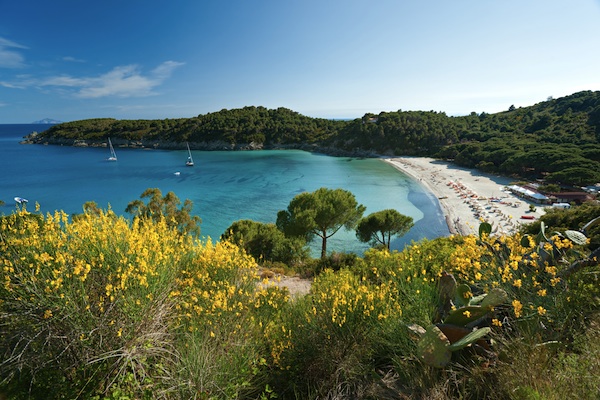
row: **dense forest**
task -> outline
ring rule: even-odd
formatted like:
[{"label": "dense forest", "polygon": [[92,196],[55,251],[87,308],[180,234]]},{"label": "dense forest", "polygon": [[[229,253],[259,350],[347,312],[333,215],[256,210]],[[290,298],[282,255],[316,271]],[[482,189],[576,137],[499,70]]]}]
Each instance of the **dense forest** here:
[{"label": "dense forest", "polygon": [[467,116],[447,116],[444,112],[408,111],[382,112],[347,121],[311,118],[285,108],[271,109],[253,106],[210,113],[191,118],[156,120],[91,119],[58,124],[29,140],[35,143],[59,143],[66,144],[85,141],[91,144],[103,143],[109,136],[125,145],[129,144],[150,147],[175,147],[187,141],[195,149],[236,149],[310,146],[319,151],[359,155],[374,154],[431,156],[454,160],[456,164],[489,172],[526,178],[545,178],[548,182],[580,186],[600,182],[600,91],[583,91],[558,99],[550,99],[528,107],[509,107],[507,111],[493,114],[474,112]]}]

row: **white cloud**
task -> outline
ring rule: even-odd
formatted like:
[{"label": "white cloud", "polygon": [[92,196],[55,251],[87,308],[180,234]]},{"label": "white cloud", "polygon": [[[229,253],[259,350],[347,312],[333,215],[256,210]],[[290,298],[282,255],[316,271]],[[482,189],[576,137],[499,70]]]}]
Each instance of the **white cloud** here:
[{"label": "white cloud", "polygon": [[74,77],[65,75],[52,77],[37,83],[37,85],[46,87],[51,86],[62,88],[70,88],[75,89],[74,96],[81,98],[98,98],[110,96],[125,97],[143,97],[154,95],[153,89],[161,84],[170,77],[174,69],[184,64],[173,61],[168,61],[163,63],[150,72],[147,76],[143,75],[138,66],[133,65],[121,66],[117,67],[106,73],[96,77]]},{"label": "white cloud", "polygon": [[80,79],[67,76],[58,76],[56,77],[49,78],[38,84],[44,86],[51,86],[72,87],[78,87],[87,85],[87,79]]},{"label": "white cloud", "polygon": [[0,67],[7,68],[20,68],[24,66],[24,58],[19,52],[13,49],[27,49],[27,47],[11,41],[4,38],[0,37]]},{"label": "white cloud", "polygon": [[172,75],[173,70],[180,66],[184,65],[184,63],[177,62],[173,61],[167,61],[155,68],[152,72],[155,79],[159,79],[163,80],[168,78]]},{"label": "white cloud", "polygon": [[80,59],[78,59],[74,57],[70,56],[66,56],[62,58],[63,60],[63,61],[79,63],[84,63],[87,61]]},{"label": "white cloud", "polygon": [[23,85],[20,85],[16,83],[13,83],[5,81],[0,81],[0,86],[13,89],[22,89],[26,86]]}]

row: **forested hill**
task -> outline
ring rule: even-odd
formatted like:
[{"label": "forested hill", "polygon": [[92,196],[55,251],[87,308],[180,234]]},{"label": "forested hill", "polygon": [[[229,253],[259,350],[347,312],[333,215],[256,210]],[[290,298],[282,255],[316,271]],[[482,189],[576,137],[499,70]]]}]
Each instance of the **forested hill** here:
[{"label": "forested hill", "polygon": [[375,153],[379,154],[435,156],[453,159],[458,165],[509,175],[532,177],[546,177],[549,181],[581,185],[600,182],[600,91],[583,91],[561,98],[544,101],[532,106],[516,108],[512,106],[506,111],[493,114],[482,113],[456,117],[433,111],[403,111],[368,114],[351,121],[340,121],[312,118],[284,108],[245,107],[241,109],[225,110],[185,119],[137,120],[93,119],[59,124],[31,139],[31,142],[73,144],[78,140],[91,144],[104,142],[109,135],[113,141],[149,147],[176,147],[188,141],[193,148],[210,149],[264,148],[307,145],[354,154]]},{"label": "forested hill", "polygon": [[250,106],[240,109],[224,110],[190,118],[155,120],[118,120],[109,118],[82,120],[56,125],[36,137],[34,142],[44,142],[55,143],[59,141],[63,144],[76,141],[85,141],[91,144],[105,142],[108,136],[115,142],[123,144],[123,140],[150,147],[176,147],[188,141],[193,148],[203,148],[214,146],[219,149],[226,148],[234,149],[253,142],[256,147],[291,144],[318,143],[339,132],[344,126],[344,121],[311,118],[285,108],[272,109]]}]

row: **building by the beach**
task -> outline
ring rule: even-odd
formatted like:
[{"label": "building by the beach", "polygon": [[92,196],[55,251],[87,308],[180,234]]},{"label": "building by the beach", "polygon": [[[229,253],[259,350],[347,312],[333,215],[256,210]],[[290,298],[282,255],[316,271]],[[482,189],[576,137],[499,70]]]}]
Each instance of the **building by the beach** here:
[{"label": "building by the beach", "polygon": [[530,201],[540,204],[552,204],[553,202],[551,198],[540,193],[530,188],[517,185],[506,186],[508,190],[519,197],[523,198]]}]

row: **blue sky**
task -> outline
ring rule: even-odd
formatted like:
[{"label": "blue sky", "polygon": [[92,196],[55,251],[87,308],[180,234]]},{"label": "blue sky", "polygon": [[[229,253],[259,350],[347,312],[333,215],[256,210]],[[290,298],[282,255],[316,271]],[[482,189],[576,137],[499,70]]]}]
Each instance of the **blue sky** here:
[{"label": "blue sky", "polygon": [[474,111],[491,113],[506,110],[510,105],[529,106],[551,97],[561,97],[582,90],[600,90],[600,0],[413,0],[213,0],[112,0],[92,1],[70,0],[0,0],[0,123],[29,123],[46,117],[64,121],[101,117],[124,119],[186,118],[220,110],[253,105],[271,108],[286,107],[312,117],[335,118],[357,118],[368,112],[407,110],[443,111],[450,115],[464,115]]}]

